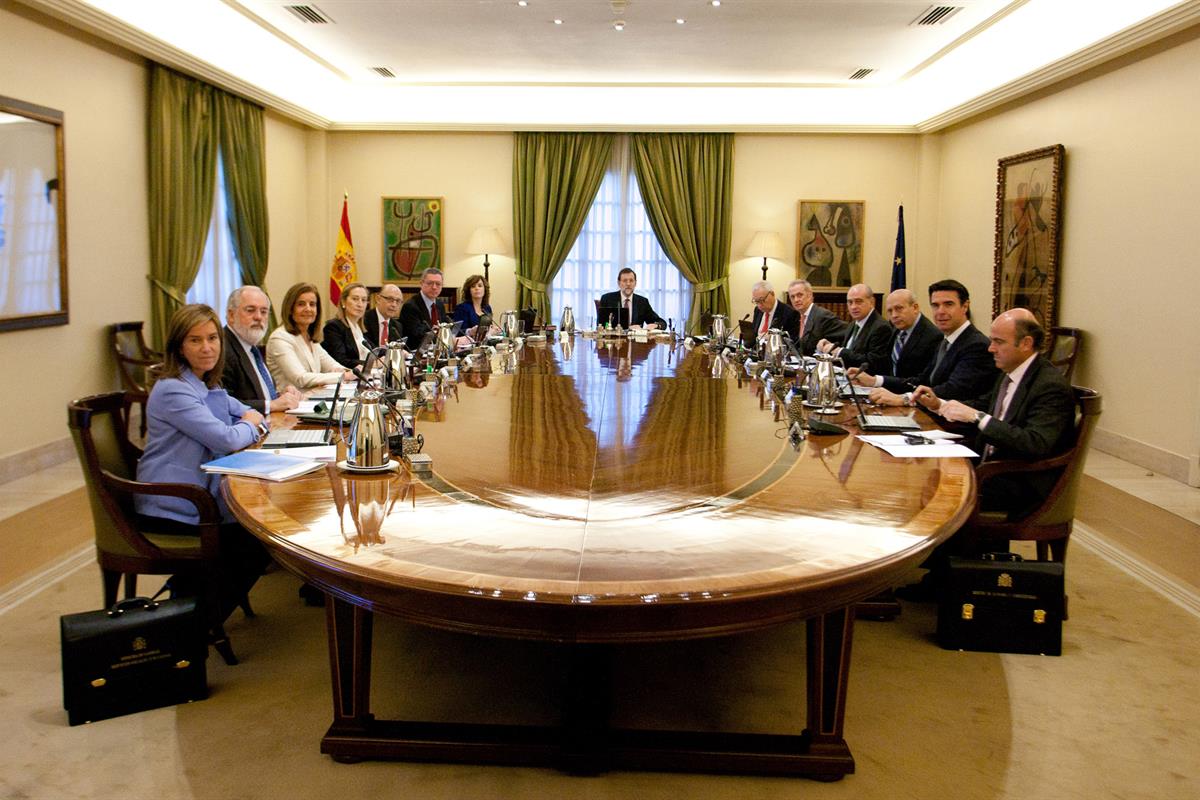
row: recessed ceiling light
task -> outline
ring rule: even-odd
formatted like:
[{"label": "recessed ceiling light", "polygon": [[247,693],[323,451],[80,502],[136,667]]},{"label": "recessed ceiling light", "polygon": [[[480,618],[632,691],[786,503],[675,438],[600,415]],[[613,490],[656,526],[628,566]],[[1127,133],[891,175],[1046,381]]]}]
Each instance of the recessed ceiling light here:
[{"label": "recessed ceiling light", "polygon": [[560,18],[555,18],[554,20],[554,24],[557,25],[562,25],[564,21]]},{"label": "recessed ceiling light", "polygon": [[676,24],[681,25],[685,24],[686,20],[683,18],[678,18],[675,20]]},{"label": "recessed ceiling light", "polygon": [[711,0],[711,6],[715,7],[719,7],[721,4],[721,0]]},{"label": "recessed ceiling light", "polygon": [[613,24],[614,30],[619,32],[624,30],[625,24],[624,20],[616,20]]},{"label": "recessed ceiling light", "polygon": [[527,7],[528,4],[528,0],[518,0],[517,5],[521,7]]}]

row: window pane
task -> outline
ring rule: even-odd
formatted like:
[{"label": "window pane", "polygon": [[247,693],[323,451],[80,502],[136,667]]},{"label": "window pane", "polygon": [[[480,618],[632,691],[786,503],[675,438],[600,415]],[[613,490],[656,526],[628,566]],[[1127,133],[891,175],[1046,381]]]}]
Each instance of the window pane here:
[{"label": "window pane", "polygon": [[204,252],[197,275],[186,296],[189,303],[202,303],[210,305],[223,319],[226,301],[230,293],[242,284],[240,265],[235,255],[226,215],[226,198],[224,181],[221,177],[224,173],[221,156],[218,151],[217,175],[213,211]]}]

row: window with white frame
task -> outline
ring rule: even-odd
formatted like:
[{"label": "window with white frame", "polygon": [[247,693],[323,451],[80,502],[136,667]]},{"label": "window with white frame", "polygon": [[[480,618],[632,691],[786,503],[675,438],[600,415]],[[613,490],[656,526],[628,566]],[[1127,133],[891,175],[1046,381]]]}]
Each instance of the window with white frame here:
[{"label": "window with white frame", "polygon": [[595,302],[604,293],[617,290],[617,275],[624,266],[633,269],[637,276],[636,293],[646,296],[655,312],[664,319],[671,320],[678,331],[684,328],[691,301],[691,286],[662,250],[645,210],[631,161],[628,136],[619,136],[614,144],[610,164],[578,239],[551,285],[551,323],[559,321],[564,307],[570,306],[579,325],[589,327],[594,326]]},{"label": "window with white frame", "polygon": [[228,225],[225,187],[223,178],[224,172],[220,152],[218,152],[217,171],[213,209],[204,251],[196,277],[186,296],[189,303],[204,303],[213,308],[220,317],[224,318],[227,299],[232,291],[242,285],[241,270],[232,242],[232,236]]}]

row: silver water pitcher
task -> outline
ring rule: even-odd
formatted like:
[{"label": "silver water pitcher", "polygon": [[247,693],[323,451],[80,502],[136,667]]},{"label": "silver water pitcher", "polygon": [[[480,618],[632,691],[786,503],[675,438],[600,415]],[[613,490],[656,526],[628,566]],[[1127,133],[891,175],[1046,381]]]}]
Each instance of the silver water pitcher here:
[{"label": "silver water pitcher", "polygon": [[356,406],[347,437],[339,422],[339,432],[347,444],[347,465],[352,469],[379,469],[384,467],[390,462],[387,421],[381,392],[372,389],[360,392],[356,398]]},{"label": "silver water pitcher", "polygon": [[724,343],[728,334],[728,318],[724,315],[713,315],[711,325],[711,339],[718,343]]},{"label": "silver water pitcher", "polygon": [[404,390],[408,388],[408,373],[406,361],[406,351],[403,341],[388,342],[386,356],[383,361],[384,373],[384,386],[391,390]]},{"label": "silver water pitcher", "polygon": [[809,372],[807,397],[810,404],[826,407],[832,406],[837,402],[838,394],[838,388],[834,371],[834,356],[824,353],[818,353],[813,356],[816,360],[816,366]]},{"label": "silver water pitcher", "polygon": [[773,327],[761,341],[762,351],[762,359],[774,371],[782,370],[784,358],[786,354],[786,345],[783,338],[784,334],[782,330]]},{"label": "silver water pitcher", "polygon": [[448,358],[453,357],[455,353],[455,323],[439,323],[437,327],[436,344],[436,355]]},{"label": "silver water pitcher", "polygon": [[519,336],[520,330],[520,321],[515,310],[507,310],[502,313],[500,319],[500,327],[503,336],[508,339],[515,339]]},{"label": "silver water pitcher", "polygon": [[569,305],[563,308],[560,325],[560,330],[565,336],[569,336],[573,334],[575,330],[575,322],[572,308]]}]

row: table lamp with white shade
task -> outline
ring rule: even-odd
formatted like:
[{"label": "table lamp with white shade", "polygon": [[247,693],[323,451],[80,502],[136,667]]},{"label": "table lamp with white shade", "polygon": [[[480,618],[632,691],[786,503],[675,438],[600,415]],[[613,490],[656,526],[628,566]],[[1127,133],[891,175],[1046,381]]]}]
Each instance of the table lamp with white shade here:
[{"label": "table lamp with white shade", "polygon": [[475,229],[468,240],[467,251],[468,255],[484,255],[484,279],[490,286],[489,271],[490,263],[488,259],[490,254],[504,254],[508,250],[497,228],[492,226],[482,226]]},{"label": "table lamp with white shade", "polygon": [[781,259],[783,255],[783,243],[779,233],[771,231],[757,231],[744,255],[748,257],[760,257],[764,260],[761,267],[764,281],[767,277],[767,258]]}]

